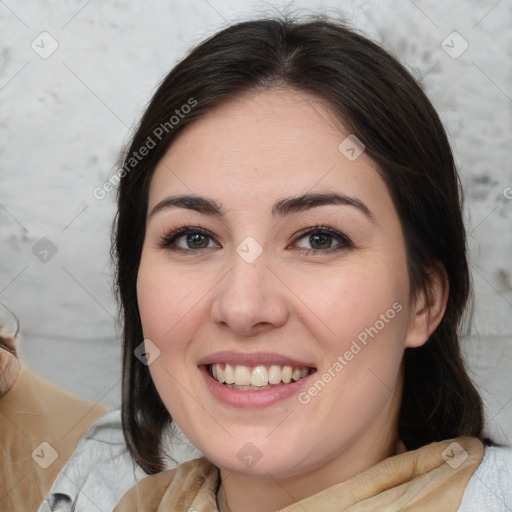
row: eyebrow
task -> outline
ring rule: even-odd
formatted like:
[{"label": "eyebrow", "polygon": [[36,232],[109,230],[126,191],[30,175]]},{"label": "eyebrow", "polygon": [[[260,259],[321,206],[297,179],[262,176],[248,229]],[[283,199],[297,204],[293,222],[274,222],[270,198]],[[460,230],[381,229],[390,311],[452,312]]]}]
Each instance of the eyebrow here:
[{"label": "eyebrow", "polygon": [[[272,216],[275,218],[281,218],[287,215],[312,209],[316,207],[328,205],[341,205],[354,207],[364,214],[371,221],[376,222],[369,208],[359,199],[339,193],[329,192],[331,193],[307,193],[299,196],[280,199],[272,206]],[[177,196],[170,196],[164,199],[154,206],[149,215],[149,218],[162,211],[178,207],[221,218],[225,216],[225,211],[222,205],[215,201],[207,198],[193,195],[179,195]]]}]

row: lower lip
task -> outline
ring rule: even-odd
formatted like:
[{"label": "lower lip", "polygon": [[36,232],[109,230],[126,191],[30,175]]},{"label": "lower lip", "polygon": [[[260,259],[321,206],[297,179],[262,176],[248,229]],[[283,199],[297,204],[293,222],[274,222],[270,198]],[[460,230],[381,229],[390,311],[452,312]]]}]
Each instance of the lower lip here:
[{"label": "lower lip", "polygon": [[270,406],[288,398],[298,393],[305,383],[314,373],[311,374],[298,381],[269,389],[257,391],[241,390],[233,389],[225,385],[220,383],[211,377],[206,366],[201,366],[200,370],[205,380],[207,386],[212,395],[221,402],[239,408],[254,408]]}]

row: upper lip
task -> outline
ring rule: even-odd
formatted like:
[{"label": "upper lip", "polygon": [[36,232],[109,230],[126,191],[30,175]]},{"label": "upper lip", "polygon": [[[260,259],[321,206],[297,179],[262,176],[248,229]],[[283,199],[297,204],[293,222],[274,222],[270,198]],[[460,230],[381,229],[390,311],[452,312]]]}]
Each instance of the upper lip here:
[{"label": "upper lip", "polygon": [[197,365],[210,365],[216,363],[226,363],[234,365],[254,366],[261,365],[272,365],[315,368],[312,363],[300,360],[276,353],[266,352],[245,353],[229,351],[220,351],[206,356],[199,361]]}]

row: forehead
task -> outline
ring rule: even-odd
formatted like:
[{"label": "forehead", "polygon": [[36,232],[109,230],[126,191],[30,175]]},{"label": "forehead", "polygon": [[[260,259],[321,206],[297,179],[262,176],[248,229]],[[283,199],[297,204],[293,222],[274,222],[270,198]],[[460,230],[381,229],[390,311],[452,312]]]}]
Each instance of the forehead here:
[{"label": "forehead", "polygon": [[195,193],[218,197],[225,203],[243,208],[248,206],[247,202],[252,198],[262,207],[277,197],[314,192],[336,190],[340,192],[366,198],[374,202],[379,200],[390,203],[390,197],[375,164],[364,152],[356,159],[349,159],[339,147],[350,134],[325,102],[313,95],[287,88],[281,88],[244,94],[221,104],[187,127],[174,142],[155,170],[150,189],[150,207],[170,193]]}]

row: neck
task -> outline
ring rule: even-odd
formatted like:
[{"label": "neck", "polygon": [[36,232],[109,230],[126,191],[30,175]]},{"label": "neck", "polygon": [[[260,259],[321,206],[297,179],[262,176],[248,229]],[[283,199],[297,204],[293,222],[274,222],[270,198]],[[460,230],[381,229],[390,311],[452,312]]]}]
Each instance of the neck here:
[{"label": "neck", "polygon": [[[385,413],[384,421],[377,421],[371,425],[365,434],[356,440],[346,449],[321,466],[295,476],[280,478],[271,475],[265,476],[249,476],[220,470],[221,483],[217,499],[220,512],[273,512],[289,506],[337,484],[344,482],[388,457],[403,451],[403,445],[398,441],[397,430],[397,410],[391,406]],[[383,429],[383,423],[388,425]]]}]

